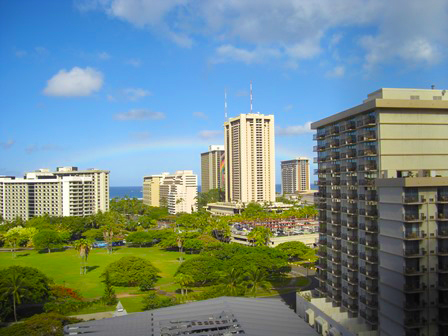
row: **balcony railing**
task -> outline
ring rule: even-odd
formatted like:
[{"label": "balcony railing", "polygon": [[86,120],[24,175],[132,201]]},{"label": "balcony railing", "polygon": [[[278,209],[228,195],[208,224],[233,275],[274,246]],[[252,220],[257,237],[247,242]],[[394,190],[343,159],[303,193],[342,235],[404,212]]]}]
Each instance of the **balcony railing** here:
[{"label": "balcony railing", "polygon": [[403,203],[407,203],[405,204],[412,203],[422,203],[419,200],[419,199],[418,195],[407,195],[403,196]]},{"label": "balcony railing", "polygon": [[426,301],[422,300],[423,301],[412,300],[414,301],[406,301],[404,302],[404,306],[405,310],[420,310],[426,307],[427,304]]},{"label": "balcony railing", "polygon": [[444,229],[438,229],[437,232],[437,237],[440,238],[448,238],[448,228]]},{"label": "balcony railing", "polygon": [[448,195],[444,194],[439,194],[437,200],[439,202],[448,202]]},{"label": "balcony railing", "polygon": [[418,267],[408,266],[404,266],[404,268],[403,270],[405,275],[418,275],[423,273],[427,271],[427,268],[424,266]]},{"label": "balcony railing", "polygon": [[360,273],[366,276],[373,277],[375,278],[378,277],[378,271],[376,270],[368,269],[364,267],[361,267],[360,269]]},{"label": "balcony railing", "polygon": [[378,261],[378,257],[375,255],[363,253],[360,253],[360,259],[364,260],[370,263],[377,263]]},{"label": "balcony railing", "polygon": [[418,240],[423,239],[427,236],[425,232],[424,231],[406,232],[405,230],[404,234],[404,238],[407,240]]},{"label": "balcony railing", "polygon": [[418,292],[423,291],[427,289],[427,287],[425,283],[413,283],[411,284],[405,284],[403,287],[404,292]]},{"label": "balcony railing", "polygon": [[418,222],[423,220],[424,217],[426,220],[426,217],[421,216],[420,217],[418,213],[405,213],[404,216],[403,220],[406,222]]},{"label": "balcony railing", "polygon": [[378,288],[379,287],[375,284],[370,284],[365,282],[361,282],[360,285],[360,287],[370,293],[374,293],[377,294]]},{"label": "balcony railing", "polygon": [[422,248],[421,249],[415,248],[407,248],[409,249],[405,249],[404,252],[405,256],[410,257],[417,257],[426,255],[426,250]]},{"label": "balcony railing", "polygon": [[441,255],[448,255],[448,247],[439,246],[438,249],[438,254]]},{"label": "balcony railing", "polygon": [[437,215],[438,220],[448,220],[448,213],[441,212],[440,211]]}]

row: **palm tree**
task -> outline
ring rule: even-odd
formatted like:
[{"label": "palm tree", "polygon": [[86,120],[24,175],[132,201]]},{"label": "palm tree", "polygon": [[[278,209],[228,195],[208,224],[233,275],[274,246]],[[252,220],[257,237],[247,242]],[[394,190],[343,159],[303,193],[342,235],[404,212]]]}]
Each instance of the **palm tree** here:
[{"label": "palm tree", "polygon": [[270,237],[272,237],[272,233],[270,229],[266,227],[260,226],[256,226],[248,235],[248,240],[252,241],[255,246],[267,246],[270,240]]},{"label": "palm tree", "polygon": [[13,302],[13,306],[14,316],[15,322],[17,322],[17,318],[16,305],[21,303],[21,297],[29,291],[25,286],[24,279],[20,277],[20,275],[17,271],[13,269],[7,276],[0,289],[0,291],[2,294],[2,298],[12,297]]},{"label": "palm tree", "polygon": [[253,268],[247,272],[248,279],[247,283],[250,287],[250,292],[255,298],[258,289],[261,288],[266,290],[269,291],[269,283],[266,279],[266,275],[265,274],[261,269],[257,268]]},{"label": "palm tree", "polygon": [[91,245],[92,245],[90,241],[86,239],[81,239],[74,242],[74,247],[79,253],[79,255],[81,259],[80,274],[83,275],[87,273],[87,261],[89,253],[91,249]]},{"label": "palm tree", "polygon": [[228,295],[233,296],[238,296],[239,293],[245,289],[244,284],[245,274],[241,271],[243,270],[239,269],[232,268],[229,272],[222,277],[222,283],[224,286],[225,291]]},{"label": "palm tree", "polygon": [[193,283],[194,281],[193,277],[191,275],[182,273],[180,273],[175,276],[175,282],[180,285],[181,293],[182,296],[186,295],[188,293],[188,289],[189,285]]}]

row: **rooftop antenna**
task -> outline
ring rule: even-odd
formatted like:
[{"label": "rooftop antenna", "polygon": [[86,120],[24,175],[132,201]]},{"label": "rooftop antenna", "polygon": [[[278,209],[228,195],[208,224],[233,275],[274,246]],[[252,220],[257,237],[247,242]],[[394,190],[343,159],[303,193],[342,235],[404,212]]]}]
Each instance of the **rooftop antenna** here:
[{"label": "rooftop antenna", "polygon": [[225,116],[226,121],[227,119],[227,96],[226,89],[225,87],[224,96],[224,100]]},{"label": "rooftop antenna", "polygon": [[253,111],[253,103],[252,88],[252,79],[250,82],[250,111],[251,115]]}]

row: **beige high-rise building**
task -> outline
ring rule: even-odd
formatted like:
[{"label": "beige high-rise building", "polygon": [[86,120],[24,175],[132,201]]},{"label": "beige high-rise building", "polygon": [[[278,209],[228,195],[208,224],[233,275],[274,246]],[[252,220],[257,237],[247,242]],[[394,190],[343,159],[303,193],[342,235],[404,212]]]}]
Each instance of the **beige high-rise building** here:
[{"label": "beige high-rise building", "polygon": [[[445,225],[448,214],[447,190],[448,162],[448,95],[445,90],[381,89],[370,94],[362,104],[314,123],[312,128],[317,130],[316,138],[318,185],[319,191],[316,195],[316,204],[319,209],[320,239],[318,274],[320,296],[329,300],[328,305],[340,307],[339,311],[331,314],[356,336],[361,330],[376,330],[381,335],[448,335],[448,293],[446,289],[448,257],[448,242]],[[318,313],[314,310],[313,321],[325,329],[325,323],[316,319]],[[319,301],[321,311],[325,302]],[[367,328],[358,325],[362,320]]]},{"label": "beige high-rise building", "polygon": [[281,168],[282,190],[282,195],[295,194],[304,191],[310,190],[309,162],[308,158],[301,157],[291,160],[281,161]]},{"label": "beige high-rise building", "polygon": [[109,199],[104,196],[109,194],[109,171],[97,170],[78,171],[76,167],[58,168],[56,172],[52,172],[48,169],[41,169],[34,172],[26,173],[25,178],[7,177],[0,177],[0,216],[6,220],[12,220],[19,217],[25,220],[46,214],[53,216],[85,216],[109,209]]},{"label": "beige high-rise building", "polygon": [[170,214],[174,214],[182,212],[191,213],[197,210],[197,175],[190,170],[180,170],[182,171],[177,171],[173,174],[163,173],[159,175],[145,176],[143,184],[143,203],[150,206],[163,206],[167,207]]},{"label": "beige high-rise building", "polygon": [[242,114],[237,117],[229,119],[224,125],[225,147],[226,182],[225,187],[226,202],[275,202],[275,155],[274,132],[274,115],[252,114]]},{"label": "beige high-rise building", "polygon": [[212,189],[224,189],[225,183],[225,162],[224,145],[211,145],[208,152],[201,153],[201,192],[207,192]]}]

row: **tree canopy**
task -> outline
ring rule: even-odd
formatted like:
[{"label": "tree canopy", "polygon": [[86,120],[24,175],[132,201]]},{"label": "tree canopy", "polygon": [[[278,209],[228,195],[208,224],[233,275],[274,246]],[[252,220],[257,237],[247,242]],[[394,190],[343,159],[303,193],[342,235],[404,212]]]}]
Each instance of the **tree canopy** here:
[{"label": "tree canopy", "polygon": [[145,259],[133,256],[126,256],[108,265],[103,274],[103,278],[108,271],[111,284],[115,286],[140,286],[143,284],[153,286],[157,280],[158,276],[158,269],[152,265],[150,261]]}]

